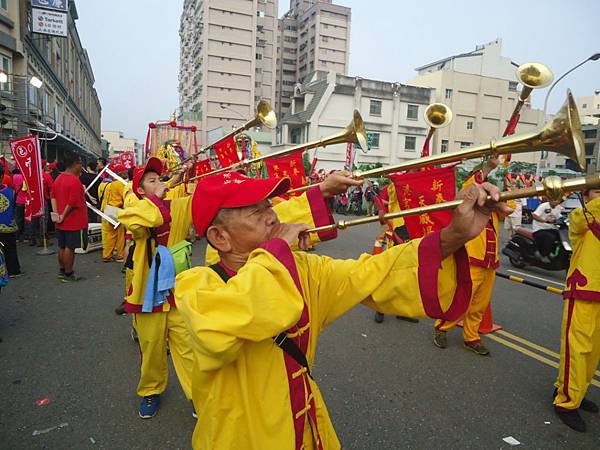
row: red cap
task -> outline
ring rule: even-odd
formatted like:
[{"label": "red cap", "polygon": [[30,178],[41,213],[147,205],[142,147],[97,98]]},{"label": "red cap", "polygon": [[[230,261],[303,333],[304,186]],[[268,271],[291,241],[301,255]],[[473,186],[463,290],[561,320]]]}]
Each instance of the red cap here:
[{"label": "red cap", "polygon": [[149,171],[156,172],[159,176],[162,174],[163,166],[161,160],[155,157],[150,157],[145,165],[135,167],[133,177],[132,187],[133,191],[137,197],[141,199],[142,195],[138,193],[138,189],[140,185],[141,180],[144,174]]},{"label": "red cap", "polygon": [[258,179],[250,178],[238,172],[226,172],[206,177],[200,180],[195,189],[192,202],[192,216],[195,229],[198,236],[203,237],[206,231],[220,210],[224,208],[232,208],[248,206],[269,198],[283,194],[289,190],[291,182],[289,178],[274,179],[276,178]]},{"label": "red cap", "polygon": [[109,166],[110,170],[111,170],[116,173],[122,172],[126,172],[127,170],[127,168],[122,164],[110,164]]},{"label": "red cap", "polygon": [[58,166],[56,161],[51,161],[53,162],[48,163],[47,167],[51,170],[55,170],[59,167]]}]

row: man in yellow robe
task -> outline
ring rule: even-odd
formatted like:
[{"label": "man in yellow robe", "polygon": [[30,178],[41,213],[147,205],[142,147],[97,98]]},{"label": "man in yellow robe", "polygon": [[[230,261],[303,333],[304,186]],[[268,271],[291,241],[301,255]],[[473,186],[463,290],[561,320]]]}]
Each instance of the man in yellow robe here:
[{"label": "man in yellow robe", "polygon": [[[453,321],[441,320],[436,321],[433,334],[433,344],[440,348],[447,348],[447,343],[446,333],[463,320],[463,335],[464,347],[481,356],[487,356],[491,353],[480,341],[479,328],[486,310],[490,302],[496,278],[496,270],[499,265],[498,249],[499,216],[498,212],[492,212],[491,216],[483,231],[476,237],[465,245],[469,256],[470,272],[472,283],[472,296],[469,307],[464,316]],[[495,169],[499,162],[498,158],[491,158],[481,170],[476,172],[466,180],[463,186],[468,186],[474,183],[480,184],[484,182],[491,171]]]},{"label": "man in yellow robe", "polygon": [[555,410],[562,422],[574,430],[582,432],[586,431],[586,424],[579,414],[578,409],[598,414],[599,408],[595,403],[584,397],[597,368],[600,357],[600,189],[592,189],[585,192],[585,210],[581,208],[575,210],[570,214],[569,233],[573,250],[564,293],[565,302],[562,325],[560,361],[558,378],[555,384],[554,403]]},{"label": "man in yellow robe", "polygon": [[292,252],[290,246],[300,241],[300,249],[308,245],[305,225],[281,224],[272,210],[269,198],[287,191],[290,179],[250,179],[234,172],[205,178],[198,183],[194,195],[192,210],[195,228],[199,236],[204,236],[219,252],[221,263],[211,267],[195,267],[178,275],[175,288],[176,300],[192,339],[194,354],[192,397],[199,416],[193,438],[193,449],[254,449],[259,450],[339,449],[340,445],[318,388],[310,374],[319,335],[327,325],[361,302],[386,313],[410,316],[454,319],[464,313],[471,295],[467,255],[463,245],[481,232],[491,213],[485,205],[486,194],[498,199],[498,190],[489,184],[469,186],[460,196],[466,200],[457,210],[452,223],[443,231],[392,248],[379,255],[363,255],[357,260],[339,260],[302,252]]},{"label": "man in yellow robe", "polygon": [[[116,261],[123,263],[125,258],[125,228],[120,224],[116,229],[108,220],[102,219],[101,229],[103,249],[102,252],[102,260],[110,263],[113,259],[113,253],[116,253]],[[105,180],[99,185],[98,194],[101,201],[100,209],[104,211],[107,206],[123,209],[126,192],[126,187],[120,180]],[[119,175],[126,175],[122,171]]]},{"label": "man in yellow robe", "polygon": [[[124,311],[132,314],[133,326],[137,334],[141,355],[141,366],[137,394],[143,398],[139,410],[140,418],[152,418],[159,409],[160,395],[166,388],[168,378],[167,339],[178,379],[187,398],[191,400],[191,385],[192,351],[189,337],[173,295],[169,295],[166,302],[149,312],[142,312],[145,291],[151,264],[157,245],[172,246],[187,238],[192,221],[191,196],[187,195],[184,183],[171,190],[161,181],[162,163],[156,158],[150,158],[144,166],[135,169],[132,190],[138,197],[138,201],[132,201],[119,215],[119,219],[131,234],[134,241],[132,260],[133,266],[128,282],[128,290],[125,300]],[[330,225],[332,218],[324,201],[325,196],[333,195],[358,182],[342,175],[336,175],[320,190],[311,190],[297,200],[281,203],[278,207],[278,214],[290,221],[307,220],[317,225]],[[179,184],[174,178],[172,185]],[[326,238],[332,236],[321,235]]]}]

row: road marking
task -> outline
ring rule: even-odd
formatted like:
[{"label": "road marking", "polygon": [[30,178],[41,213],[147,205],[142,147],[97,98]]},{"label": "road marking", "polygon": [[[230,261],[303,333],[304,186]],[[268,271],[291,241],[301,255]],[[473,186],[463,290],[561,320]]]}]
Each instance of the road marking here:
[{"label": "road marking", "polygon": [[513,270],[511,269],[507,269],[508,272],[514,273],[528,277],[547,282],[556,284],[564,288],[564,283],[558,282],[554,280],[547,279],[540,277],[527,273],[522,272]]},{"label": "road marking", "polygon": [[518,336],[514,335],[503,330],[499,330],[495,332],[504,336],[512,339],[520,343],[530,347],[542,353],[544,353],[557,359],[561,359],[559,354],[544,347],[527,340]]},{"label": "road marking", "polygon": [[[542,353],[544,353],[557,359],[560,360],[560,354],[553,351],[547,348],[525,339],[510,333],[504,330],[497,330],[496,333],[504,336],[525,345],[530,347]],[[595,375],[600,377],[600,371],[596,369]]]},{"label": "road marking", "polygon": [[[489,334],[485,336],[500,343],[519,352],[539,361],[552,367],[557,368],[559,367],[559,363],[553,360],[547,358],[507,340],[493,334]],[[590,383],[592,385],[600,388],[600,381],[593,378]]]}]

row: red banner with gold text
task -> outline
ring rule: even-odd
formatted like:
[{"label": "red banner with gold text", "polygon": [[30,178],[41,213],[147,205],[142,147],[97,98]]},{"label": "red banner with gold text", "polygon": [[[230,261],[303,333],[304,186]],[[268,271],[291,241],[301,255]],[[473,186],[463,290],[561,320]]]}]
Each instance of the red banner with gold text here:
[{"label": "red banner with gold text", "polygon": [[25,212],[25,217],[29,222],[32,218],[44,215],[44,203],[41,159],[39,143],[37,136],[29,136],[27,137],[9,141],[14,160],[21,171],[25,182],[27,186],[27,193],[28,195]]},{"label": "red banner with gold text", "polygon": [[[453,166],[448,168],[435,168],[412,173],[390,175],[390,179],[393,181],[398,197],[400,208],[404,210],[453,200],[455,196],[455,175]],[[418,238],[439,230],[449,224],[452,215],[451,211],[440,211],[405,217],[405,223],[411,239]]]},{"label": "red banner with gold text", "polygon": [[293,189],[307,185],[307,179],[303,163],[303,148],[293,154],[276,158],[272,158],[265,161],[269,177],[280,178],[289,177],[291,181],[291,189]]}]

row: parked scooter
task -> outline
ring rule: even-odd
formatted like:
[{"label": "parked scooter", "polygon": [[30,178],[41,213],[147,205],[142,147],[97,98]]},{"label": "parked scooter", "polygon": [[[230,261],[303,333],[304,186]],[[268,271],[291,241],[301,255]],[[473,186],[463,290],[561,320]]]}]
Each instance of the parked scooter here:
[{"label": "parked scooter", "polygon": [[548,256],[549,262],[543,260],[535,244],[532,230],[524,228],[517,228],[514,234],[502,251],[502,253],[508,257],[510,262],[514,267],[521,268],[528,266],[536,266],[548,270],[558,271],[563,270],[568,270],[569,266],[572,249],[569,238],[569,218],[566,216],[561,216],[555,223],[557,237],[555,241],[555,247],[553,252]]}]

